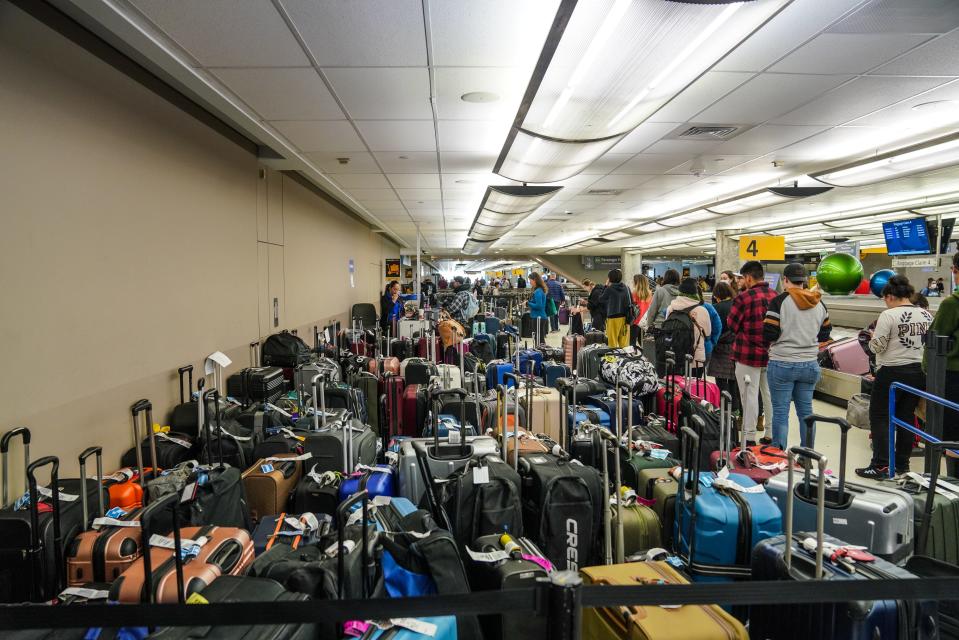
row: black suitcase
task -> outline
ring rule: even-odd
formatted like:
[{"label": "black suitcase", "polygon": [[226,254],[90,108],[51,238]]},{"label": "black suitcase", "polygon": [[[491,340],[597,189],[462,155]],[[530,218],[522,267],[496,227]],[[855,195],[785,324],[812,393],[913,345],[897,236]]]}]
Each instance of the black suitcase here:
[{"label": "black suitcase", "polygon": [[607,344],[607,339],[605,333],[602,331],[595,331],[591,330],[585,334],[586,345],[595,344]]},{"label": "black suitcase", "polygon": [[303,444],[304,452],[311,454],[318,474],[328,471],[339,471],[348,475],[355,469],[357,464],[372,465],[376,462],[377,446],[377,435],[368,426],[357,420],[351,419],[327,424],[325,428],[309,434]]},{"label": "black suitcase", "polygon": [[677,459],[681,458],[681,451],[679,438],[673,433],[669,431],[665,428],[665,422],[661,419],[648,420],[646,425],[634,426],[631,432],[631,438],[633,441],[640,440],[658,444],[660,447],[668,449],[671,457]]},{"label": "black suitcase", "polygon": [[285,393],[285,381],[282,368],[271,366],[245,368],[227,378],[227,394],[245,405],[256,402],[273,403]]},{"label": "black suitcase", "polygon": [[[148,432],[140,444],[141,461],[147,462],[142,467],[153,466],[159,469],[169,469],[183,462],[196,458],[198,452],[196,432],[187,433],[174,431],[156,433],[156,439],[151,439]],[[142,401],[133,406],[133,418],[135,422],[141,412],[145,415],[145,430],[153,430],[152,404],[146,401]],[[124,453],[121,458],[121,466],[139,469],[141,466],[135,446]],[[199,424],[199,402],[191,402],[181,405],[192,409],[194,416],[193,424]]]},{"label": "black suitcase", "polygon": [[[48,456],[29,462],[30,431],[21,427],[5,433],[0,440],[0,452],[3,464],[3,497],[5,505],[0,511],[0,603],[43,602],[54,598],[66,584],[65,567],[66,550],[77,535],[88,528],[92,514],[86,513],[78,493],[85,488],[87,495],[87,504],[97,504],[101,498],[105,504],[110,500],[106,488],[96,479],[59,479],[59,458]],[[27,500],[22,498],[7,506],[8,486],[8,453],[11,439],[21,437],[24,443],[24,462],[28,484]],[[102,475],[101,447],[90,447],[80,455],[81,477],[86,478],[85,460],[93,454],[97,457],[98,476]],[[39,488],[35,474],[39,468],[51,466],[49,487]],[[41,497],[51,507],[49,511],[41,511],[36,504]],[[60,497],[67,495],[76,496],[70,501]]]},{"label": "black suitcase", "polygon": [[529,312],[524,312],[521,317],[520,322],[520,337],[525,339],[534,338],[535,324],[531,315]]},{"label": "black suitcase", "polygon": [[514,344],[517,339],[512,334],[500,331],[496,336],[496,356],[498,359],[511,360],[515,349]]},{"label": "black suitcase", "polygon": [[404,368],[403,373],[407,386],[415,384],[426,385],[430,382],[430,378],[438,375],[438,370],[436,364],[421,358],[415,358],[408,361]]},{"label": "black suitcase", "polygon": [[305,513],[310,512],[320,514],[334,515],[339,502],[339,492],[340,478],[334,471],[319,473],[314,465],[309,472],[304,474],[295,487],[292,497],[291,510],[296,513]]},{"label": "black suitcase", "polygon": [[581,402],[587,396],[598,394],[606,391],[609,387],[602,381],[584,378],[572,378],[564,377],[556,380],[555,386],[560,392],[566,396],[566,402],[572,405]]},{"label": "black suitcase", "polygon": [[[171,431],[192,434],[199,433],[198,421],[197,404],[193,397],[193,365],[187,365],[178,369],[180,403],[174,407],[170,420]],[[184,391],[184,374],[188,374],[188,382]]]}]

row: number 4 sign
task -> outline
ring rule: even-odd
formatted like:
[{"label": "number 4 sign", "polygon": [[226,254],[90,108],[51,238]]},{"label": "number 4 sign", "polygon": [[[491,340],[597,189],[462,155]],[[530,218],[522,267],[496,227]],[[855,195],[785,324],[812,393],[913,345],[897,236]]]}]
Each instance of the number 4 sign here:
[{"label": "number 4 sign", "polygon": [[759,235],[755,236],[741,236],[739,240],[739,256],[741,260],[781,261],[785,259],[785,240],[784,236],[778,236]]}]

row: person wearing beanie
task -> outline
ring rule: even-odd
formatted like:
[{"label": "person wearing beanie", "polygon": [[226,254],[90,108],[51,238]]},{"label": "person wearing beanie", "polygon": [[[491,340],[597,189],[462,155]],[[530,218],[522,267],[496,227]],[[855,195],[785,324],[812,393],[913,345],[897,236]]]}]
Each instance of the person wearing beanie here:
[{"label": "person wearing beanie", "polygon": [[800,430],[800,444],[805,447],[812,447],[814,442],[807,442],[805,419],[812,414],[813,393],[820,377],[820,369],[817,359],[820,343],[829,339],[831,328],[828,312],[821,300],[821,293],[806,289],[807,276],[805,268],[801,263],[789,263],[783,273],[784,292],[770,300],[763,324],[763,337],[769,344],[769,360],[767,368],[767,376],[773,407],[771,444],[784,450],[788,447],[789,412],[791,400],[795,404]]},{"label": "person wearing beanie", "polygon": [[613,269],[608,272],[607,284],[600,297],[600,303],[605,309],[607,343],[612,348],[624,348],[628,346],[629,340],[629,322],[631,322],[634,311],[631,294],[628,287],[622,282],[623,275],[621,269]]},{"label": "person wearing beanie", "polygon": [[666,318],[675,311],[686,311],[695,324],[696,332],[694,330],[693,377],[701,375],[706,362],[706,343],[712,332],[712,325],[709,313],[703,305],[700,295],[700,289],[696,279],[689,277],[681,281],[678,287],[678,294],[669,304],[666,310]]}]

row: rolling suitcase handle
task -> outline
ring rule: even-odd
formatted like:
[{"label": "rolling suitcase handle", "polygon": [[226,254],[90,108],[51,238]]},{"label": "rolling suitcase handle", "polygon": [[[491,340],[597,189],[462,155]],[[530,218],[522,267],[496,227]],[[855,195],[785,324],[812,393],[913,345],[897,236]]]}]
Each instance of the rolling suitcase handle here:
[{"label": "rolling suitcase handle", "polygon": [[54,553],[57,575],[57,593],[61,590],[65,583],[65,564],[62,554],[62,536],[59,491],[59,459],[54,456],[45,456],[27,465],[25,472],[28,486],[30,518],[30,554],[32,558],[32,567],[31,594],[34,601],[40,600],[42,596],[39,582],[41,573],[40,556],[43,550],[39,530],[39,495],[38,486],[35,474],[39,468],[50,465],[51,504],[54,532]]},{"label": "rolling suitcase handle", "polygon": [[[504,419],[502,424],[503,440],[504,447],[503,454],[508,463],[508,453],[506,435],[508,427],[508,397],[507,393],[508,389],[507,381],[512,378],[514,385],[514,426],[513,430],[514,444],[514,458],[513,462],[514,470],[518,471],[518,462],[519,450],[518,433],[520,420],[519,383],[519,377],[514,373],[505,373],[503,376],[504,383],[503,388]],[[529,387],[527,389],[527,425],[531,424],[532,404],[532,400]]]},{"label": "rolling suitcase handle", "polygon": [[[842,505],[845,500],[845,482],[848,436],[851,426],[843,417],[829,417],[813,414],[805,418],[807,434],[807,442],[810,446],[814,446],[814,428],[817,423],[825,423],[837,425],[841,430],[839,472],[839,483],[837,491],[837,504]],[[810,466],[807,459],[805,466],[804,481],[808,496],[810,479]]]},{"label": "rolling suitcase handle", "polygon": [[100,484],[103,480],[102,457],[102,448],[99,446],[92,446],[83,451],[78,457],[80,472],[80,476],[82,515],[83,519],[81,529],[85,531],[90,521],[86,483],[87,476],[86,471],[86,460],[92,455],[96,455],[97,479],[98,513],[99,517],[105,514],[102,488]]},{"label": "rolling suitcase handle", "polygon": [[[217,452],[219,459],[219,468],[222,469],[226,467],[224,460],[222,445],[222,432],[220,408],[220,395],[218,389],[214,388],[205,392],[201,397],[201,403],[205,404],[208,398],[213,400],[214,412],[213,421],[216,425],[217,441]],[[212,456],[212,429],[210,421],[205,421],[204,429],[206,434],[207,446],[209,450],[207,463],[213,465]]]},{"label": "rolling suitcase handle", "polygon": [[[705,423],[701,417],[694,414],[691,418],[692,424],[700,431],[698,432],[688,426],[681,427],[680,432],[683,437],[682,456],[682,472],[677,493],[677,501],[685,504],[687,489],[690,493],[689,506],[690,520],[687,564],[693,566],[695,554],[696,509],[695,511],[696,497],[699,491],[700,468],[699,459],[700,461],[702,442],[699,434],[705,430]],[[681,518],[683,511],[677,507],[676,512],[677,518]],[[677,530],[682,531],[681,522]]]},{"label": "rolling suitcase handle", "polygon": [[351,508],[360,501],[362,514],[361,563],[363,574],[361,583],[363,598],[369,597],[368,588],[368,564],[369,560],[368,541],[368,491],[364,489],[358,492],[340,504],[336,511],[337,527],[337,595],[340,600],[345,599],[345,530]]},{"label": "rolling suitcase handle", "polygon": [[[193,382],[193,376],[194,366],[191,364],[178,368],[180,404],[184,404],[187,402],[186,397],[189,396],[192,400]],[[186,388],[187,394],[184,393],[184,373],[188,374],[188,384]]]},{"label": "rolling suitcase handle", "polygon": [[787,474],[787,490],[784,520],[785,533],[784,538],[784,561],[788,572],[792,567],[792,556],[794,487],[794,469],[797,457],[801,457],[808,461],[815,460],[818,468],[817,496],[816,507],[816,530],[817,542],[815,580],[823,577],[825,491],[825,475],[827,459],[824,455],[811,449],[803,447],[792,447],[787,454],[788,469]]},{"label": "rolling suitcase handle", "polygon": [[[19,427],[4,433],[0,440],[0,458],[2,458],[2,503],[0,503],[0,507],[7,507],[8,503],[8,468],[9,466],[8,455],[10,443],[13,438],[18,436],[22,438],[24,454],[24,467],[25,473],[30,464],[30,456],[29,451],[31,436],[29,429],[25,427]],[[24,475],[25,483],[28,484],[28,478]]]},{"label": "rolling suitcase handle", "polygon": [[[157,459],[155,436],[153,428],[152,403],[147,399],[141,399],[132,405],[131,410],[135,438],[136,460],[139,468],[142,488],[146,490],[146,480],[144,476],[144,468],[141,441],[139,437],[139,431],[138,420],[141,413],[144,414],[144,419],[147,436],[149,439],[149,449],[154,477],[157,473]],[[197,404],[202,404],[202,400]]]},{"label": "rolling suitcase handle", "polygon": [[435,485],[433,477],[429,467],[428,458],[428,452],[423,443],[413,440],[411,444],[415,454],[420,474],[424,482],[424,493],[427,499],[427,505],[434,518],[438,520],[441,527],[449,531],[453,531],[453,527],[445,510],[440,504],[435,491]]},{"label": "rolling suitcase handle", "polygon": [[676,392],[676,386],[674,374],[676,365],[675,354],[674,352],[667,350],[665,354],[666,398],[666,412],[667,425],[672,424],[674,432],[679,430],[678,421],[679,417],[674,400]]},{"label": "rolling suitcase handle", "polygon": [[173,556],[175,564],[178,604],[185,604],[183,564],[181,556],[182,544],[178,508],[180,497],[178,491],[159,498],[141,511],[140,522],[144,550],[143,554],[144,582],[145,587],[142,591],[141,602],[145,604],[153,604],[155,599],[152,560],[150,549],[150,540],[154,532],[152,526],[154,518],[161,512],[169,508],[172,512]]},{"label": "rolling suitcase handle", "polygon": [[[607,440],[616,438],[604,429],[596,428],[589,432],[592,434],[598,433],[602,452],[602,469],[604,492],[604,507],[603,511],[604,517],[604,548],[605,552],[604,557],[606,565],[613,565],[613,554],[612,517],[612,507],[610,503],[611,494],[609,488],[609,477],[607,447]],[[597,443],[595,438],[592,438],[594,447]],[[619,501],[619,495],[617,491],[617,504]]]},{"label": "rolling suitcase handle", "polygon": [[720,446],[720,454],[717,466],[717,471],[722,468],[729,466],[729,457],[731,453],[732,431],[732,420],[731,409],[732,397],[730,393],[725,390],[721,392],[720,411],[720,427],[721,429],[719,442]]},{"label": "rolling suitcase handle", "polygon": [[[313,425],[314,431],[318,431],[322,428],[326,428],[326,414],[325,389],[326,375],[324,371],[316,375],[311,379],[312,397],[312,403],[314,411]],[[317,382],[322,380],[322,385]],[[318,396],[319,398],[319,407],[318,404]]]},{"label": "rolling suitcase handle", "polygon": [[[624,385],[629,386],[626,382],[619,380],[619,370],[617,376],[615,387],[616,417],[616,429],[614,451],[614,466],[617,514],[616,543],[616,558],[618,563],[625,563],[624,540],[624,530],[621,489],[622,485],[620,450],[623,432],[622,389]],[[631,402],[632,394],[630,390],[629,397]],[[630,417],[632,413],[630,404]]]},{"label": "rolling suitcase handle", "polygon": [[[258,340],[249,343],[250,357],[250,367],[256,367],[260,366],[259,349],[260,343]],[[295,334],[295,330],[293,333]]]}]

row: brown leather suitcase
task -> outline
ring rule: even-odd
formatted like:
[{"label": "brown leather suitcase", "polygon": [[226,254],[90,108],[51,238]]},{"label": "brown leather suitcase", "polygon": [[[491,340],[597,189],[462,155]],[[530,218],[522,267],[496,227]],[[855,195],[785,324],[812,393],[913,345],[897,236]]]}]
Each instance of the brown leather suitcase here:
[{"label": "brown leather suitcase", "polygon": [[396,357],[388,356],[386,357],[370,359],[367,365],[368,372],[376,376],[381,379],[388,373],[399,376],[400,372],[400,360]]},{"label": "brown leather suitcase", "polygon": [[265,516],[275,515],[286,510],[288,501],[302,474],[302,462],[291,458],[299,457],[294,454],[279,454],[279,455],[259,460],[242,474],[242,480],[247,503],[253,520],[258,521]]},{"label": "brown leather suitcase", "polygon": [[[689,638],[701,640],[748,640],[748,633],[741,623],[720,607],[715,605],[688,605],[667,608],[653,605],[647,606],[583,608],[582,637],[586,640],[647,640]],[[624,564],[590,567],[580,570],[586,584],[632,586],[646,584],[688,584],[687,580],[666,562],[639,562]]]}]

